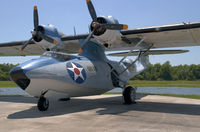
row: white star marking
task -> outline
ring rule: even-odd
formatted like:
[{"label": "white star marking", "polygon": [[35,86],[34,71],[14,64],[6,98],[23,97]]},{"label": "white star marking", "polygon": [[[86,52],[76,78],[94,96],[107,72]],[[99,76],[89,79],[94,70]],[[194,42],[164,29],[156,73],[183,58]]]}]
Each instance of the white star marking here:
[{"label": "white star marking", "polygon": [[[78,77],[82,78],[84,81],[84,78],[82,74],[82,72],[83,68],[79,68],[75,65],[72,63],[70,64],[72,64],[72,68],[67,68],[74,73],[74,80],[76,81]],[[76,68],[81,72],[79,73],[81,74],[77,75],[74,70]]]}]

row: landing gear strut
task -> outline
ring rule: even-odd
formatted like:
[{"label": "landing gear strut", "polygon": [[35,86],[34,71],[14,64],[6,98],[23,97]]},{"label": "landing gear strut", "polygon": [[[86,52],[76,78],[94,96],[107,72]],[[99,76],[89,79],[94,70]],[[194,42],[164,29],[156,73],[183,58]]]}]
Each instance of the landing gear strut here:
[{"label": "landing gear strut", "polygon": [[49,102],[48,99],[47,99],[43,96],[48,92],[46,91],[43,93],[42,93],[39,99],[37,104],[38,110],[42,111],[46,111],[47,110],[49,106]]},{"label": "landing gear strut", "polygon": [[136,102],[135,103],[136,97],[136,88],[134,88],[130,86],[129,86],[125,88],[123,92],[124,103],[127,104],[135,104]]}]

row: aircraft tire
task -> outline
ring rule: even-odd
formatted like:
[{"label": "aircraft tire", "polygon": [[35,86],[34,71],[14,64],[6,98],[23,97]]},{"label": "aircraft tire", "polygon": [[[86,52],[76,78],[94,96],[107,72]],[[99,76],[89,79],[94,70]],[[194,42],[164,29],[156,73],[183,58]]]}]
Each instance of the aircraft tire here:
[{"label": "aircraft tire", "polygon": [[130,86],[129,86],[125,88],[123,92],[124,103],[127,104],[132,104],[137,102],[135,102],[136,96],[136,89]]},{"label": "aircraft tire", "polygon": [[46,111],[47,110],[49,106],[49,102],[48,99],[47,99],[44,97],[40,97],[38,101],[38,102],[37,106],[39,111]]}]

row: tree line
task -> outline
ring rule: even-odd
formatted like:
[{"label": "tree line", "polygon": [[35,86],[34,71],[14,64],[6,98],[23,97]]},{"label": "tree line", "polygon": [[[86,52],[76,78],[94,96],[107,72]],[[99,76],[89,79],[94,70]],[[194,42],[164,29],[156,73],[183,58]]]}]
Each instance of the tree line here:
[{"label": "tree line", "polygon": [[149,68],[145,70],[145,71],[133,78],[131,79],[136,80],[200,80],[200,64],[198,65],[193,65],[195,64],[189,65],[185,65],[171,66],[169,61],[165,62],[167,63],[161,64],[153,64],[155,65],[150,64]]},{"label": "tree line", "polygon": [[14,67],[17,65],[9,64],[0,64],[0,81],[9,81],[10,79],[9,75],[9,71]]},{"label": "tree line", "polygon": [[[193,65],[195,64],[189,65],[185,65],[171,66],[169,61],[165,62],[167,63],[161,64],[150,64],[149,68],[140,74],[131,79],[134,80],[200,80],[200,64],[198,65]],[[17,65],[9,64],[0,64],[0,81],[9,81],[10,79],[9,75],[9,71],[14,67]]]}]

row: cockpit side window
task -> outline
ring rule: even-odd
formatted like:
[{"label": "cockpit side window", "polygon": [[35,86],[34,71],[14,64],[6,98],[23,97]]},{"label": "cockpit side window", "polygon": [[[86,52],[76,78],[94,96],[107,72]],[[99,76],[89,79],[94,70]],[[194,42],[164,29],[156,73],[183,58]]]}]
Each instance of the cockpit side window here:
[{"label": "cockpit side window", "polygon": [[67,54],[63,53],[53,52],[49,51],[51,52],[46,52],[40,57],[51,57],[57,60],[62,61],[68,61],[72,59],[79,58],[81,57],[77,57]]}]

